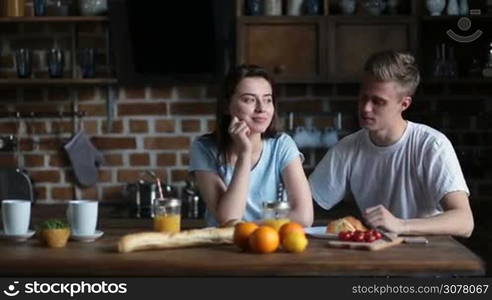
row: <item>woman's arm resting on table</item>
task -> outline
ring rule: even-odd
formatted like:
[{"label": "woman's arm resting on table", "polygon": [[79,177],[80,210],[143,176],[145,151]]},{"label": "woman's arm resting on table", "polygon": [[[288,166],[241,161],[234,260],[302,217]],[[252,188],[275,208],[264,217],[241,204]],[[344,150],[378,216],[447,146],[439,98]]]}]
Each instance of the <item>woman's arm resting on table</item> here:
[{"label": "woman's arm resting on table", "polygon": [[246,205],[249,183],[249,173],[250,159],[247,157],[238,159],[231,182],[227,188],[220,177],[215,173],[207,171],[195,171],[195,179],[199,190],[206,204],[209,211],[213,213],[217,221],[220,225],[225,224],[234,220],[241,220],[244,214]]},{"label": "woman's arm resting on table", "polygon": [[288,199],[291,206],[291,211],[289,217],[293,221],[297,222],[306,227],[312,226],[313,220],[313,209],[312,198],[310,188],[302,166],[300,158],[295,158],[288,166],[284,168],[282,175],[289,199]]}]

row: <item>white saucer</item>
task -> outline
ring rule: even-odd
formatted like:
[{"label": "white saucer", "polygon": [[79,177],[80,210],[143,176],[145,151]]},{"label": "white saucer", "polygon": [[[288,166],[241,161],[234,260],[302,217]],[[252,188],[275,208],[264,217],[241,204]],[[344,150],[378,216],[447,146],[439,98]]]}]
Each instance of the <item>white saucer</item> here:
[{"label": "white saucer", "polygon": [[18,242],[25,241],[30,238],[35,234],[35,231],[33,230],[27,230],[29,231],[25,234],[13,235],[6,235],[3,230],[0,230],[0,239],[10,240],[15,241],[20,241]]},{"label": "white saucer", "polygon": [[304,228],[306,234],[307,234],[313,237],[321,239],[333,239],[337,238],[338,235],[333,233],[326,233],[326,226],[318,226],[316,227],[312,227]]},{"label": "white saucer", "polygon": [[72,233],[70,237],[71,240],[83,242],[92,242],[101,237],[104,233],[103,231],[96,230],[94,234],[90,235],[77,235]]}]

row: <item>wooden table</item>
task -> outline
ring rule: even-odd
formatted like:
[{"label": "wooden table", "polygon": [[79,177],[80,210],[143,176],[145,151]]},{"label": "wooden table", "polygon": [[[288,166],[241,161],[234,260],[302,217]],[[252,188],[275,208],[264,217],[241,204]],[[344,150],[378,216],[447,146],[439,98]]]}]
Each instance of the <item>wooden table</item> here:
[{"label": "wooden table", "polygon": [[325,240],[310,239],[308,248],[303,254],[291,254],[280,251],[274,254],[260,255],[240,252],[234,245],[227,245],[182,249],[144,251],[124,254],[116,253],[116,243],[122,235],[132,232],[151,230],[151,220],[120,219],[116,220],[107,219],[101,221],[99,228],[105,232],[103,237],[93,243],[69,242],[66,248],[54,249],[42,247],[37,240],[33,238],[25,242],[0,241],[0,276],[196,276],[439,276],[484,276],[485,270],[482,260],[468,249],[450,237],[445,236],[429,238],[430,244],[404,244],[376,252],[327,248]]}]

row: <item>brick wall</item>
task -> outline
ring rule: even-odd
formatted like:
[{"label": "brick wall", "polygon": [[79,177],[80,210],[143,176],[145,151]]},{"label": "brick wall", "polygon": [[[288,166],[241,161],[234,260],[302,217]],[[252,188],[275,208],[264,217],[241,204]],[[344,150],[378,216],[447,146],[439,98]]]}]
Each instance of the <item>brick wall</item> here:
[{"label": "brick wall", "polygon": [[[202,86],[189,87],[165,87],[119,88],[112,130],[108,133],[105,112],[105,88],[95,88],[72,89],[76,91],[78,108],[87,114],[81,121],[82,128],[90,135],[95,146],[104,153],[106,165],[99,169],[99,182],[96,187],[82,190],[82,196],[113,201],[121,199],[122,185],[127,182],[134,182],[139,178],[142,171],[152,170],[173,184],[182,185],[187,177],[188,149],[193,138],[213,128],[214,97],[206,94],[208,89]],[[62,147],[74,132],[71,120],[54,119],[25,119],[20,124],[13,119],[1,119],[0,124],[0,135],[15,134],[19,132],[21,148],[21,163],[26,167],[36,184],[36,189],[39,200],[49,202],[74,198],[72,184],[74,180],[69,161]],[[53,100],[49,92],[68,93],[67,89],[38,89],[40,97],[34,102],[27,102],[23,96],[25,89],[2,91],[0,96],[3,100],[0,106],[0,111],[57,111],[63,108],[69,112],[69,99]],[[0,162],[2,166],[13,165],[17,163],[12,153],[1,153]],[[6,98],[5,93],[15,97]]]}]

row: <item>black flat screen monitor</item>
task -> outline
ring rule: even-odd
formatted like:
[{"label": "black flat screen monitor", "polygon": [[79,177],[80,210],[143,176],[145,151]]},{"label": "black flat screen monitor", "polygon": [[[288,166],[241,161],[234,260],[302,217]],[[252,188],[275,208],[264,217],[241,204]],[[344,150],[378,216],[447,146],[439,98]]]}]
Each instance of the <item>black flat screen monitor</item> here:
[{"label": "black flat screen monitor", "polygon": [[116,76],[121,84],[137,84],[207,82],[215,82],[220,80],[234,59],[234,1],[228,0],[169,1],[151,0],[109,0],[110,33],[116,72]]}]

